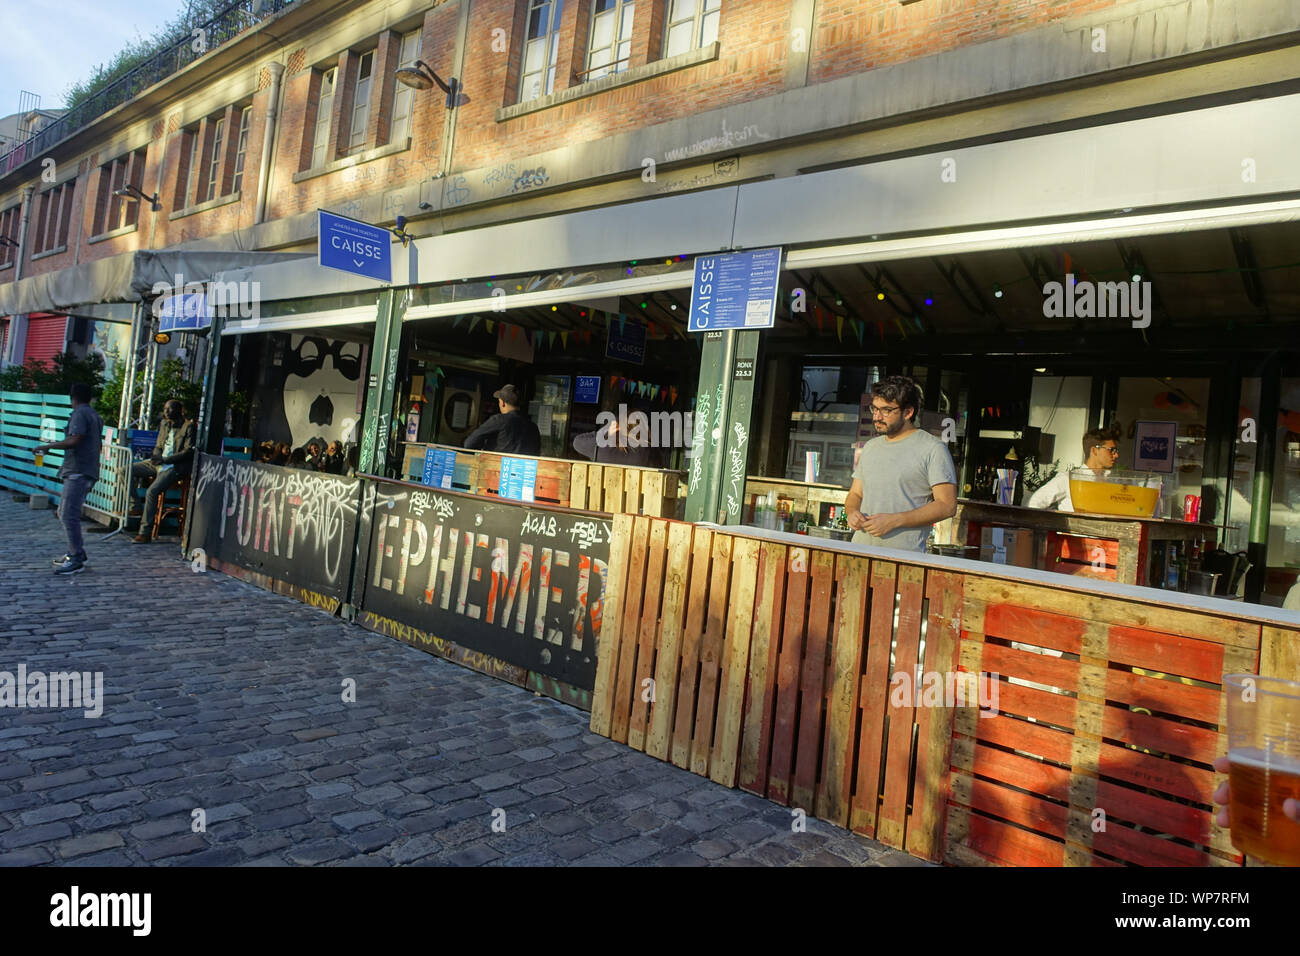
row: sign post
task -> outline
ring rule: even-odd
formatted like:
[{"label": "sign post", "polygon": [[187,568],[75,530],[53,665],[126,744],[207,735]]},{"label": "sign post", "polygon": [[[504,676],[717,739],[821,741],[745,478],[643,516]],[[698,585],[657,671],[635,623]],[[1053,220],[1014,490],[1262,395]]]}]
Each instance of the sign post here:
[{"label": "sign post", "polygon": [[688,331],[704,333],[685,517],[689,520],[739,524],[744,515],[744,490],[748,467],[752,406],[759,345],[759,329],[774,326],[782,251],[779,247],[736,253],[696,257]]}]

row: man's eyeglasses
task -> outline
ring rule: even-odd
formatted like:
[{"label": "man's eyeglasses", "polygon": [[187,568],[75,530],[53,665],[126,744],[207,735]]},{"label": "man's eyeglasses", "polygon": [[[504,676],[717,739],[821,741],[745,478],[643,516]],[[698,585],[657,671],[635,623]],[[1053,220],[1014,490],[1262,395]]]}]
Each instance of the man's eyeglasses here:
[{"label": "man's eyeglasses", "polygon": [[887,417],[895,412],[899,411],[899,406],[882,406],[870,405],[870,411],[873,419]]},{"label": "man's eyeglasses", "polygon": [[1119,456],[1119,450],[1117,446],[1093,446],[1114,456]]}]

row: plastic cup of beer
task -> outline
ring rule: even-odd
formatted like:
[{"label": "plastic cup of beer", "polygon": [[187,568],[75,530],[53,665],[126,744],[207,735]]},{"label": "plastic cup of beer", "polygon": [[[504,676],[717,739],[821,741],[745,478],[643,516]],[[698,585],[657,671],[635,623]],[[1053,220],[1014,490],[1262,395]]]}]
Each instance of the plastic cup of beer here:
[{"label": "plastic cup of beer", "polygon": [[1238,849],[1256,859],[1277,865],[1300,866],[1300,824],[1284,815],[1283,804],[1288,797],[1300,800],[1300,682],[1256,675],[1235,674],[1224,677],[1227,705],[1231,843]]},{"label": "plastic cup of beer", "polygon": [[38,451],[34,453],[34,463],[36,468],[40,468],[43,467],[44,461],[44,454]]}]

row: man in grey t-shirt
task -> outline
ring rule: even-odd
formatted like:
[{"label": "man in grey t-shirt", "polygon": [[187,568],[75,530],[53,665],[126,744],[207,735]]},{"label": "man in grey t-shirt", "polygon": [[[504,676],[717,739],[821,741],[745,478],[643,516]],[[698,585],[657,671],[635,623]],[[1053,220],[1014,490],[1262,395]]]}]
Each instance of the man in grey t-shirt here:
[{"label": "man in grey t-shirt", "polygon": [[59,512],[68,538],[68,552],[63,558],[55,560],[55,573],[63,576],[81,572],[87,560],[81,526],[82,508],[86,494],[99,478],[102,420],[91,406],[92,391],[89,385],[77,383],[69,387],[73,408],[62,441],[37,446],[36,451],[42,453],[61,448],[67,452],[58,473],[63,483]]},{"label": "man in grey t-shirt", "polygon": [[956,477],[951,455],[943,443],[915,425],[921,399],[919,389],[910,378],[893,375],[873,385],[871,408],[877,437],[866,443],[854,474],[854,480],[845,502],[850,527],[855,530],[854,542],[918,552],[924,552],[932,524],[952,516],[956,510]]}]

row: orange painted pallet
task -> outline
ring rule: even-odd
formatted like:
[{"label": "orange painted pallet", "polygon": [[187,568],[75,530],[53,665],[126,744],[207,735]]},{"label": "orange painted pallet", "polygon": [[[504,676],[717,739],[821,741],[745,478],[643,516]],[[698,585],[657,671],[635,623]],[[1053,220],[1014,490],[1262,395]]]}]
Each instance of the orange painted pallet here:
[{"label": "orange painted pallet", "polygon": [[785,613],[782,630],[776,689],[775,722],[772,739],[772,753],[769,771],[767,797],[783,805],[788,805],[790,800],[790,782],[793,760],[807,609],[807,597],[810,585],[809,562],[809,549],[794,547],[789,551],[785,598]]},{"label": "orange painted pallet", "polygon": [[871,570],[866,659],[859,698],[858,771],[850,815],[850,828],[867,836],[874,836],[877,828],[886,714],[888,706],[890,676],[889,671],[898,566],[890,562],[872,561]]}]

